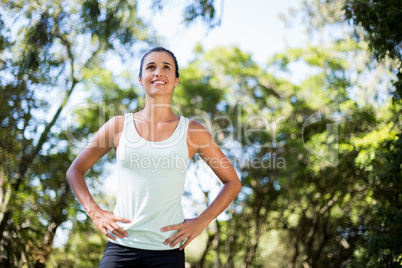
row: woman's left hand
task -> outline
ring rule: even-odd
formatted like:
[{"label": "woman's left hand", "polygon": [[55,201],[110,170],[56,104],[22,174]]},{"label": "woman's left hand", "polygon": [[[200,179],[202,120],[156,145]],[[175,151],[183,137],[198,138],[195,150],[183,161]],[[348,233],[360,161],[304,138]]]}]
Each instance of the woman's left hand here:
[{"label": "woman's left hand", "polygon": [[184,240],[187,239],[183,245],[178,249],[182,250],[195,238],[202,233],[204,229],[208,226],[209,222],[205,222],[198,218],[194,218],[192,219],[186,219],[183,223],[164,227],[160,230],[163,232],[174,230],[177,230],[177,233],[176,233],[165,241],[164,244],[173,247]]}]

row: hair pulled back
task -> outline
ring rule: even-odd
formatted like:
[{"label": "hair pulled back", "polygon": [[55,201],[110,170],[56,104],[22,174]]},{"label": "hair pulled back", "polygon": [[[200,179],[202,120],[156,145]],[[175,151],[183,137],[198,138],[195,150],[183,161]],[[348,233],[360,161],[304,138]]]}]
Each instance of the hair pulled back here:
[{"label": "hair pulled back", "polygon": [[176,78],[179,78],[179,69],[176,57],[175,57],[174,53],[167,49],[163,47],[154,47],[156,48],[152,48],[146,52],[143,56],[141,60],[139,74],[139,78],[143,77],[142,76],[142,70],[144,62],[145,57],[150,54],[154,52],[165,52],[167,53],[173,58],[175,67],[175,74]]}]

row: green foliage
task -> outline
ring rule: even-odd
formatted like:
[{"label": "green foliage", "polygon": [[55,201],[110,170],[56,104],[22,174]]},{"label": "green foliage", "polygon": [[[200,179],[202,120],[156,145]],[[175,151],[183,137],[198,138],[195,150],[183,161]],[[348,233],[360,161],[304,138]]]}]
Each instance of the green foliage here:
[{"label": "green foliage", "polygon": [[370,48],[376,57],[381,60],[387,57],[398,60],[399,62],[397,77],[397,80],[394,84],[395,88],[394,101],[400,101],[402,97],[402,88],[401,83],[402,73],[402,31],[400,26],[402,23],[402,1],[384,0],[371,1],[365,0],[351,0],[346,2],[344,8],[346,18],[354,25],[360,26],[366,31],[365,38],[368,40]]},{"label": "green foliage", "polygon": [[[350,64],[352,58],[368,48],[362,43],[346,40],[327,47],[308,47],[304,49],[292,49],[274,56],[269,66],[293,74],[288,66],[300,61],[314,72],[297,86],[256,65],[249,55],[234,48],[218,48],[204,52],[200,48],[197,59],[186,68],[182,68],[181,86],[176,89],[175,103],[186,116],[204,114],[213,124],[211,130],[240,174],[243,186],[243,190],[230,209],[231,221],[218,221],[214,232],[209,235],[206,252],[199,261],[205,267],[279,267],[284,264],[297,267],[303,264],[312,267],[342,267],[350,265],[368,265],[368,241],[373,241],[371,225],[380,214],[373,211],[373,204],[378,204],[379,200],[375,194],[377,187],[374,179],[380,170],[377,161],[385,163],[393,159],[385,160],[382,151],[385,145],[398,141],[399,125],[398,108],[387,102],[380,106],[358,105],[349,95],[349,89],[355,86],[355,81],[350,78],[364,74],[364,67]],[[275,231],[282,233],[273,243],[289,250],[273,263],[266,258],[275,252],[266,239],[266,234]],[[395,257],[399,252],[394,242],[383,240],[388,243],[384,252]],[[258,132],[247,132],[248,127],[263,130]],[[336,157],[327,157],[331,150],[336,152]],[[391,230],[397,230],[396,225],[390,224]],[[268,122],[270,126],[262,128],[264,122]],[[284,160],[284,165],[277,164],[280,159]],[[227,115],[231,120],[222,120]],[[311,124],[304,125],[312,118]],[[260,116],[259,120],[249,120]],[[208,112],[202,113],[208,107]]]},{"label": "green foliage", "polygon": [[[377,119],[378,123],[374,126],[370,124],[367,131],[349,140],[359,149],[359,153],[355,160],[355,165],[359,168],[369,172],[367,181],[370,186],[373,198],[372,202],[373,208],[368,211],[363,227],[367,230],[364,240],[359,241],[357,246],[361,248],[356,255],[359,265],[370,267],[401,267],[401,252],[396,245],[400,244],[400,234],[397,230],[401,228],[400,221],[401,206],[400,183],[401,156],[400,143],[400,114],[401,108],[399,103],[402,95],[401,79],[402,61],[402,35],[401,26],[402,3],[398,1],[386,1],[344,0],[346,1],[309,1],[306,5],[307,10],[314,11],[309,14],[311,21],[321,21],[321,23],[312,23],[312,30],[330,26],[335,23],[340,24],[347,22],[354,27],[347,27],[350,31],[347,35],[353,36],[358,41],[367,41],[369,49],[372,53],[372,58],[380,62],[387,63],[385,67],[396,75],[393,79],[393,87],[389,87],[389,92],[393,91],[394,106],[385,104],[386,110],[379,108]],[[317,12],[317,10],[323,11],[336,11],[334,12]],[[377,81],[378,88],[382,81]],[[383,118],[382,114],[388,115]],[[389,114],[394,112],[394,116]]]},{"label": "green foliage", "polygon": [[381,58],[388,56],[395,58],[402,58],[401,50],[402,34],[400,27],[402,12],[402,4],[400,1],[384,0],[378,1],[356,0],[352,0],[345,3],[346,18],[350,20],[351,23],[362,26],[367,33],[367,37],[370,41],[370,48],[373,49],[375,55]]},{"label": "green foliage", "polygon": [[[328,39],[334,41],[348,37],[352,37],[358,41],[366,41],[370,49],[372,60],[376,60],[385,63],[391,60],[393,64],[387,64],[387,68],[393,72],[396,77],[393,78],[393,88],[389,88],[393,93],[393,100],[399,103],[402,92],[401,82],[402,54],[402,31],[400,26],[401,22],[402,6],[401,1],[385,0],[372,1],[364,0],[333,0],[329,1],[309,0],[303,2],[304,6],[299,10],[303,14],[308,27],[309,32],[313,35],[327,33],[323,35]],[[336,29],[338,33],[332,33]],[[343,33],[339,34],[340,30]]]},{"label": "green foliage", "polygon": [[73,228],[71,230],[71,234],[67,243],[61,248],[54,249],[48,261],[48,267],[97,267],[100,261],[108,239],[99,231],[94,228],[96,228],[88,216],[84,221],[76,221]]},{"label": "green foliage", "polygon": [[370,161],[377,171],[370,177],[370,181],[375,187],[373,190],[373,196],[376,201],[371,212],[372,217],[368,224],[369,232],[364,245],[367,249],[368,256],[364,259],[369,267],[379,267],[383,266],[392,267],[399,267],[402,262],[402,252],[399,246],[401,242],[402,232],[401,234],[402,227],[401,206],[402,198],[400,190],[402,186],[401,182],[402,174],[402,161],[400,152],[402,151],[402,142],[401,135],[399,134],[394,138],[381,143],[376,152],[377,156]]},{"label": "green foliage", "polygon": [[[136,1],[131,1],[99,3],[95,1],[3,1],[0,7],[0,57],[1,95],[0,122],[1,126],[0,139],[0,177],[2,210],[0,214],[1,258],[0,266],[10,267],[35,266],[43,266],[51,251],[53,241],[57,227],[74,215],[79,208],[65,179],[65,173],[78,149],[69,137],[77,137],[78,141],[84,139],[76,133],[82,134],[84,128],[94,131],[98,126],[96,121],[79,121],[70,128],[62,119],[62,111],[66,106],[76,86],[84,83],[83,74],[96,66],[100,69],[104,68],[104,55],[111,52],[132,55],[136,44],[147,38],[148,30],[136,13]],[[104,92],[104,100],[119,103],[121,99],[127,98],[131,101],[136,96],[131,87],[123,91],[115,84],[113,88],[118,94]],[[87,174],[96,177],[101,173],[95,169]]]},{"label": "green foliage", "polygon": [[[401,50],[391,50],[390,43],[378,44],[384,36],[378,29],[393,29],[393,15],[383,19],[383,14],[398,14],[399,6],[379,11],[376,7],[392,3],[387,1],[380,1],[364,10],[357,4],[365,1],[311,1],[306,7],[312,25],[322,27],[347,20],[342,10],[347,7],[355,22],[371,29],[367,43],[344,36],[331,44],[289,49],[272,57],[268,66],[259,66],[249,54],[235,47],[220,47],[207,51],[198,45],[196,60],[181,68],[180,82],[174,93],[173,109],[177,112],[204,122],[232,162],[241,178],[243,189],[226,213],[229,220],[218,220],[212,223],[197,244],[198,253],[187,260],[194,266],[214,267],[399,267],[401,263],[401,165],[401,106],[375,97],[378,82],[390,90],[396,63],[373,61],[369,46],[379,55],[393,55]],[[65,267],[95,267],[102,255],[107,240],[93,225],[83,209],[74,199],[64,177],[65,171],[81,147],[104,122],[114,116],[143,106],[142,92],[134,86],[130,75],[126,73],[116,76],[103,65],[106,54],[123,55],[132,54],[138,41],[147,38],[147,29],[138,16],[135,1],[83,1],[3,1],[0,10],[0,71],[1,79],[0,136],[0,177],[2,210],[0,215],[1,247],[1,266],[10,267],[34,266]],[[85,175],[97,201],[110,208],[113,204],[108,195],[99,191],[105,173],[105,163],[113,158],[112,151]],[[212,26],[218,21],[213,1],[189,1],[188,20],[202,18]],[[71,224],[67,244],[53,250],[52,244],[56,229],[64,224]],[[299,83],[292,82],[293,68],[297,64],[310,71]],[[63,123],[59,118],[72,96],[80,103],[70,109]],[[163,1],[152,1],[156,7],[163,8]],[[7,22],[16,18],[22,18],[14,26]],[[397,41],[399,31],[389,37]],[[208,201],[209,191],[202,191]],[[366,80],[378,76],[378,80]]]}]

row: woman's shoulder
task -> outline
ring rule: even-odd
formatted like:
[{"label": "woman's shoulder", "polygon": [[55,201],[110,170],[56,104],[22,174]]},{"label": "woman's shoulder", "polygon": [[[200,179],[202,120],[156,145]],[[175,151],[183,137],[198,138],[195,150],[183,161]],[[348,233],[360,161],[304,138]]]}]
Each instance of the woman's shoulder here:
[{"label": "woman's shoulder", "polygon": [[116,115],[111,118],[106,122],[105,127],[106,125],[105,131],[108,132],[109,137],[113,140],[114,147],[117,148],[118,145],[124,128],[125,120],[126,115]]},{"label": "woman's shoulder", "polygon": [[199,122],[195,120],[191,119],[189,119],[188,128],[188,136],[193,143],[198,144],[203,144],[206,142],[211,140],[212,136],[208,129],[202,124]]},{"label": "woman's shoulder", "polygon": [[109,119],[110,120],[106,123],[108,123],[112,126],[118,127],[119,128],[124,125],[125,117],[127,116],[123,115],[116,115]]},{"label": "woman's shoulder", "polygon": [[205,131],[209,132],[208,131],[204,126],[204,125],[197,121],[192,119],[188,118],[189,122],[188,124],[188,128],[191,130]]},{"label": "woman's shoulder", "polygon": [[125,119],[125,115],[117,115],[112,117],[101,127],[100,131],[105,131],[109,133],[109,134],[118,133],[122,131],[124,126]]},{"label": "woman's shoulder", "polygon": [[212,129],[212,127],[207,120],[205,127],[202,123],[195,120],[190,119],[188,130],[187,140],[189,147],[193,152],[201,154],[208,153],[217,153],[210,150],[220,149],[214,138],[213,134],[210,133],[209,129]]}]

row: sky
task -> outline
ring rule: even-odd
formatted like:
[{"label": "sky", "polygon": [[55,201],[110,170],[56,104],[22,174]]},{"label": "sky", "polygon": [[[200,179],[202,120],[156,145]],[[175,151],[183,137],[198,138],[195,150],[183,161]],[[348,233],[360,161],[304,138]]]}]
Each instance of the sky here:
[{"label": "sky", "polygon": [[[290,8],[296,8],[300,6],[300,0],[288,0],[284,1],[272,0],[215,0],[218,11],[222,18],[221,25],[213,29],[208,31],[207,26],[199,22],[194,24],[189,27],[182,23],[185,0],[177,0],[163,1],[166,3],[162,11],[155,13],[150,10],[150,0],[139,0],[139,15],[146,18],[151,24],[158,34],[164,38],[163,45],[175,53],[180,66],[184,65],[192,59],[192,51],[197,43],[201,43],[205,49],[209,49],[219,46],[237,46],[241,49],[252,54],[254,60],[261,64],[265,64],[269,57],[275,53],[283,51],[287,48],[302,46],[306,43],[306,39],[304,27],[299,23],[293,23],[292,28],[287,28],[284,22],[279,17],[280,14],[287,15]],[[221,7],[223,2],[223,13]]]}]

